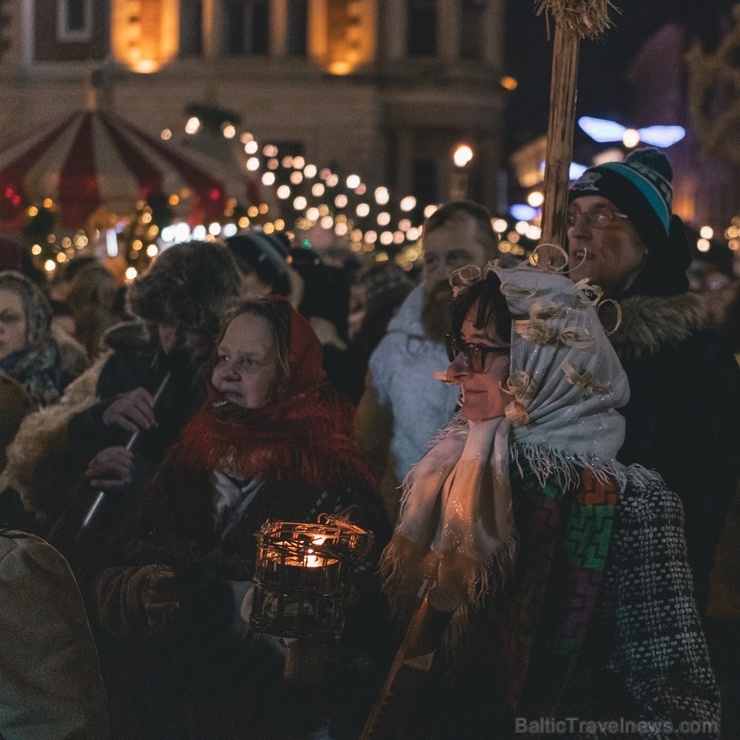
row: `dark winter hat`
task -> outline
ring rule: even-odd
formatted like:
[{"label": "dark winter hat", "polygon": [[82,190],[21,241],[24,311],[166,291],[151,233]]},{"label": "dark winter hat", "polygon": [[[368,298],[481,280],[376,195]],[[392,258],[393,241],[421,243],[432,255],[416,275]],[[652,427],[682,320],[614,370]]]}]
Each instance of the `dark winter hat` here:
[{"label": "dark winter hat", "polygon": [[195,241],[175,245],[160,254],[152,264],[148,271],[129,286],[127,298],[131,312],[149,322],[177,324],[192,330],[215,336],[218,331],[221,319],[239,296],[241,277],[233,257],[222,244]]},{"label": "dark winter hat", "polygon": [[362,274],[360,279],[366,290],[366,307],[368,313],[384,308],[389,305],[398,306],[405,298],[413,287],[413,283],[403,269],[393,262],[374,263]]},{"label": "dark winter hat", "polygon": [[289,247],[278,238],[261,232],[251,231],[239,233],[225,240],[230,250],[238,257],[242,256],[250,262],[255,262],[259,264],[266,263],[270,265],[274,271],[280,274],[287,272],[287,260],[289,253]]},{"label": "dark winter hat", "polygon": [[290,284],[288,276],[288,266],[289,246],[281,238],[258,231],[251,230],[241,232],[225,240],[227,246],[236,260],[238,266],[243,272],[254,271],[262,282],[273,286],[273,291],[286,296],[290,290]]},{"label": "dark winter hat", "polygon": [[684,225],[680,218],[672,213],[672,169],[667,157],[656,149],[643,149],[632,153],[621,163],[609,163],[588,169],[571,187],[569,198],[570,202],[582,196],[599,195],[609,199],[623,213],[629,217],[648,252],[648,258],[636,280],[626,295],[674,295],[688,290],[687,270],[691,261],[691,253]]},{"label": "dark winter hat", "polygon": [[670,229],[673,193],[671,184],[673,176],[672,168],[666,156],[655,149],[643,149],[633,153],[620,163],[610,163],[590,168],[572,185],[569,198],[571,202],[581,196],[598,195],[611,200],[619,210],[630,218],[642,242],[649,251],[662,251],[666,248]]}]

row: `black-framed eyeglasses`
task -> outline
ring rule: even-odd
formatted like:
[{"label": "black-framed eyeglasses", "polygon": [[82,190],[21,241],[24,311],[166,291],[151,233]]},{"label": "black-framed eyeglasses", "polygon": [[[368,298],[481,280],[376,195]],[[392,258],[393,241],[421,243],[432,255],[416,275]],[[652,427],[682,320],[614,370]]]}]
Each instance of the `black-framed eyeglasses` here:
[{"label": "black-framed eyeglasses", "polygon": [[445,336],[445,344],[448,358],[451,363],[460,353],[464,354],[471,372],[476,373],[483,373],[485,370],[485,362],[487,354],[507,354],[511,351],[509,346],[503,347],[498,347],[464,342],[460,338],[449,334]]},{"label": "black-framed eyeglasses", "polygon": [[566,222],[567,226],[574,226],[579,215],[583,216],[589,226],[593,228],[602,229],[607,227],[617,218],[626,219],[630,217],[626,214],[620,213],[611,208],[605,207],[597,207],[584,211],[575,208],[570,208],[566,214]]}]

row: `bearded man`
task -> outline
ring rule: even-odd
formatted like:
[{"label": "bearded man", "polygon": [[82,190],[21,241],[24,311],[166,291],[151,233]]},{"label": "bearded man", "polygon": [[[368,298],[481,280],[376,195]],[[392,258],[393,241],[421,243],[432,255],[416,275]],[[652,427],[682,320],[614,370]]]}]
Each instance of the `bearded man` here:
[{"label": "bearded man", "polygon": [[451,314],[452,294],[448,279],[451,272],[468,264],[481,266],[497,256],[498,239],[491,225],[491,215],[483,206],[469,201],[455,201],[440,207],[425,222],[423,232],[423,282],[410,293],[388,326],[387,333],[371,356],[363,395],[358,407],[355,425],[355,439],[376,477],[390,521],[395,522],[399,511],[401,482],[410,468],[423,457],[434,434],[447,423],[455,410],[458,390],[434,379],[434,372],[446,368],[448,363],[444,342]]}]

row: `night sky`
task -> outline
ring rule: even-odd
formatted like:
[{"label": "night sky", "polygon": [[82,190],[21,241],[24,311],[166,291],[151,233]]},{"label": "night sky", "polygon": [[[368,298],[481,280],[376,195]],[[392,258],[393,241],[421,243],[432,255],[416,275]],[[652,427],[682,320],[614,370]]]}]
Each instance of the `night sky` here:
[{"label": "night sky", "polygon": [[[624,117],[629,107],[628,91],[623,78],[624,72],[644,41],[665,22],[674,20],[684,24],[699,36],[705,48],[717,45],[717,16],[728,14],[728,8],[740,4],[740,0],[612,0],[620,14],[612,7],[610,14],[614,24],[599,40],[583,40],[580,51],[578,93],[576,116],[589,115],[625,122]],[[507,151],[512,152],[518,147],[547,130],[552,43],[547,37],[547,25],[544,15],[537,16],[535,0],[507,0],[507,63],[505,72],[518,80],[519,86],[509,97],[507,108]]]}]

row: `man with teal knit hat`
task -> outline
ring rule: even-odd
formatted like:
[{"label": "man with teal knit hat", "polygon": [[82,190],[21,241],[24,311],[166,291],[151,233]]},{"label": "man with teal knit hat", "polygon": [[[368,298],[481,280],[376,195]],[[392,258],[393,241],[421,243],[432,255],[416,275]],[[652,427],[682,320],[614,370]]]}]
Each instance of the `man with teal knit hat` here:
[{"label": "man with teal knit hat", "polygon": [[575,281],[588,278],[621,304],[622,322],[610,338],[630,380],[630,402],[620,410],[627,420],[626,439],[619,456],[624,464],[639,463],[658,471],[684,503],[686,539],[700,613],[706,614],[709,578],[716,543],[740,477],[740,370],[730,350],[711,329],[709,317],[699,297],[691,293],[686,272],[692,258],[683,223],[672,211],[672,169],[666,156],[655,148],[636,151],[620,163],[608,163],[588,169],[571,187],[567,223],[570,278]]}]

